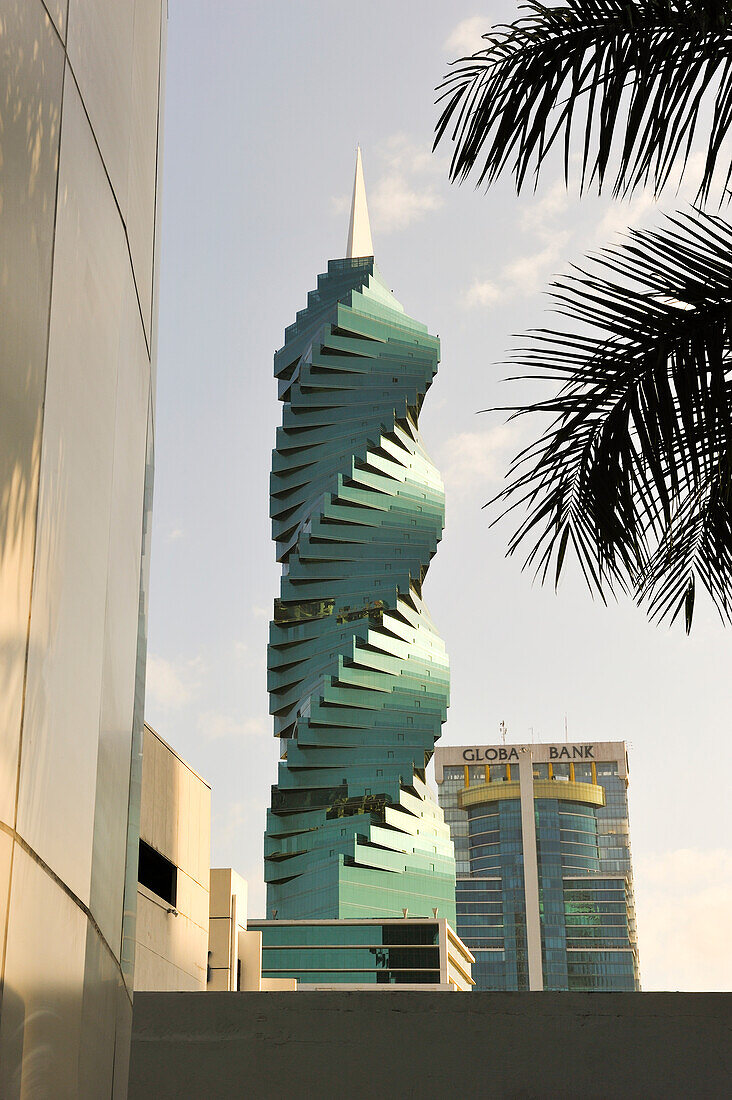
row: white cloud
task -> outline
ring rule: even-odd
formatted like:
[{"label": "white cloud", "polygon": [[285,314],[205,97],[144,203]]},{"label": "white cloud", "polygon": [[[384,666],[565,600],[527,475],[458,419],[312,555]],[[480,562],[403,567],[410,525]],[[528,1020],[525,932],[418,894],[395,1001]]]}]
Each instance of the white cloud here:
[{"label": "white cloud", "polygon": [[403,134],[395,134],[390,137],[379,154],[384,166],[374,185],[368,192],[369,206],[375,230],[383,234],[404,228],[442,206],[443,200],[437,191],[435,177],[441,172],[442,162],[432,155],[431,150],[416,145]]},{"label": "white cloud", "polygon": [[491,307],[501,302],[534,294],[543,289],[553,271],[566,258],[567,246],[573,235],[572,231],[563,224],[570,205],[569,197],[563,179],[557,179],[542,197],[524,207],[520,215],[519,228],[540,247],[503,265],[497,272],[480,272],[462,295],[461,303],[466,309]]},{"label": "white cloud", "polygon": [[492,306],[499,302],[533,294],[544,288],[549,274],[563,258],[571,233],[565,230],[555,230],[551,236],[547,230],[543,235],[546,243],[541,250],[518,258],[503,266],[495,278],[477,277],[462,296],[462,305],[466,308]]},{"label": "white cloud", "polygon": [[558,216],[565,213],[569,206],[569,195],[564,180],[560,178],[556,181],[542,198],[528,205],[521,213],[520,226],[523,231],[537,234],[542,240],[553,237],[555,231],[554,222]]},{"label": "white cloud", "polygon": [[453,494],[462,495],[474,488],[485,489],[502,481],[506,471],[508,454],[516,449],[517,429],[512,425],[502,424],[483,431],[461,433],[449,439],[441,449],[440,457],[445,485]]},{"label": "white cloud", "polygon": [[503,270],[503,277],[511,294],[515,296],[518,293],[527,294],[534,293],[543,287],[547,274],[562,257],[571,235],[569,231],[559,231],[554,234],[543,249],[530,255],[520,257],[505,266]]},{"label": "white cloud", "polygon": [[644,190],[635,195],[630,201],[616,201],[609,207],[592,232],[591,245],[616,245],[620,243],[617,239],[618,234],[627,233],[628,228],[636,228],[642,225],[657,210],[657,201],[651,191]]},{"label": "white cloud", "polygon": [[216,740],[224,738],[260,736],[268,733],[267,724],[263,718],[251,718],[240,720],[236,719],[225,713],[214,711],[209,711],[199,715],[198,724],[199,729],[203,736],[210,740]]},{"label": "white cloud", "polygon": [[445,158],[434,155],[430,145],[425,146],[417,145],[404,132],[398,132],[391,135],[377,152],[386,162],[388,167],[393,170],[412,174],[441,176],[445,165]]},{"label": "white cloud", "polygon": [[[628,199],[619,199],[612,202],[593,230],[588,245],[580,240],[580,247],[592,247],[609,244],[616,245],[620,243],[619,235],[625,234],[629,228],[638,228],[652,221],[656,224],[661,224],[659,211],[662,207],[667,210],[672,207],[682,208],[695,198],[703,173],[706,157],[705,152],[695,152],[690,156],[684,169],[683,180],[679,180],[682,170],[682,158],[678,157],[670,176],[671,181],[662,195],[663,204],[650,189],[644,189],[636,192]],[[674,181],[678,182],[678,192],[673,194]]]},{"label": "white cloud", "polygon": [[[690,201],[695,197],[701,183],[706,162],[706,151],[698,150],[690,155],[684,168],[682,158],[677,158],[677,170],[676,175],[680,176],[683,168],[683,179],[680,183],[679,194]],[[720,149],[719,163],[729,162],[732,146],[729,140],[725,140]]]},{"label": "white cloud", "polygon": [[473,282],[463,298],[463,303],[466,308],[472,308],[478,306],[488,306],[500,300],[503,296],[503,290],[494,283],[489,280],[482,280],[478,278]]},{"label": "white cloud", "polygon": [[261,618],[270,619],[270,609],[267,607],[263,607],[255,605],[251,609],[251,613],[254,618]]},{"label": "white cloud", "polygon": [[482,15],[476,15],[465,19],[456,25],[444,43],[444,50],[452,55],[460,57],[473,54],[478,51],[485,48],[486,44],[480,37],[491,29],[491,20]]},{"label": "white cloud", "polygon": [[148,654],[146,668],[146,693],[147,699],[163,709],[171,710],[180,708],[190,702],[199,690],[200,678],[203,671],[203,663],[200,657],[188,661],[175,663],[153,654]]},{"label": "white cloud", "polygon": [[[577,263],[586,254],[606,245],[618,245],[629,228],[637,228],[657,219],[659,204],[652,191],[646,189],[636,192],[629,200],[616,200],[606,206],[597,220],[577,230],[569,218],[577,201],[576,196],[568,192],[562,176],[554,182],[539,199],[526,205],[520,213],[519,226],[521,232],[533,238],[541,247],[504,265],[497,271],[478,272],[473,282],[462,294],[462,305],[466,308],[490,308],[501,302],[536,293],[546,288],[550,278],[570,255]],[[692,197],[697,187],[704,160],[696,154],[690,158],[685,179],[677,198]]]},{"label": "white cloud", "polygon": [[[683,157],[680,153],[674,162],[664,194],[664,199],[668,199],[669,205],[680,207],[685,203],[694,201],[703,177],[706,161],[706,148],[697,150],[688,157],[685,166]],[[707,208],[712,213],[715,205],[725,197],[724,172],[718,168],[710,192]],[[719,148],[718,166],[728,164],[732,155],[732,140],[726,138]],[[678,188],[676,193],[673,188]]]},{"label": "white cloud", "polygon": [[170,541],[176,541],[184,536],[184,531],[180,528],[174,528],[169,532],[168,537]]},{"label": "white cloud", "polygon": [[380,233],[384,234],[403,228],[441,206],[443,201],[432,187],[414,186],[403,172],[396,170],[387,173],[379,181],[372,195],[371,204],[374,224]]},{"label": "white cloud", "polygon": [[730,914],[732,910],[732,849],[705,850],[679,849],[636,861],[635,871],[642,987],[647,990],[723,991],[732,989],[732,955],[729,950]]}]

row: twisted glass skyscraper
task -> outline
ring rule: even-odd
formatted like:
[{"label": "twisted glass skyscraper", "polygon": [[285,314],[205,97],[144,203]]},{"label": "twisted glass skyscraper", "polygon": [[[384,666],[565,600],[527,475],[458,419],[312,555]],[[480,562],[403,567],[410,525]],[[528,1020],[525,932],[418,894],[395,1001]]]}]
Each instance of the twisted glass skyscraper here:
[{"label": "twisted glass skyscraper", "polygon": [[264,841],[269,914],[284,919],[368,918],[408,915],[455,918],[455,869],[452,843],[440,809],[425,784],[425,770],[446,717],[450,679],[446,652],[422,599],[422,584],[444,526],[444,493],[441,479],[424,448],[418,426],[420,408],[438,367],[440,341],[407,315],[382,278],[374,261],[359,151],[346,258],[331,260],[275,356],[275,372],[284,409],[273,458],[270,502],[274,536],[283,573],[270,634],[268,668],[271,709],[283,750]]}]

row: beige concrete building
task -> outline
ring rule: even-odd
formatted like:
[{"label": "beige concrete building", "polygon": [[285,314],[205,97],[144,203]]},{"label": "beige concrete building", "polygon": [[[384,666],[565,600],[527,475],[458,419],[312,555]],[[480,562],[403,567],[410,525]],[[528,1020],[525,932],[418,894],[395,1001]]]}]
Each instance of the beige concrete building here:
[{"label": "beige concrete building", "polygon": [[[208,956],[211,794],[210,786],[147,724],[144,729],[136,940],[135,990],[206,990]],[[244,914],[246,910],[246,887],[244,883]]]},{"label": "beige concrete building", "polygon": [[[210,869],[209,946],[207,988],[211,991],[229,991],[241,989],[242,971],[247,972],[251,969],[247,955],[246,927],[248,890],[246,881],[230,869]],[[261,940],[259,954],[261,962]]]},{"label": "beige concrete building", "polygon": [[262,932],[247,929],[247,882],[229,868],[210,871],[209,976],[207,988],[211,991],[283,991],[298,989],[295,978],[262,978]]},{"label": "beige concrete building", "polygon": [[261,976],[262,933],[247,931],[247,882],[231,869],[210,869],[211,788],[150,725],[144,727],[137,909],[136,955],[134,989],[142,991],[247,991],[296,989],[296,981],[288,979],[263,980]]}]

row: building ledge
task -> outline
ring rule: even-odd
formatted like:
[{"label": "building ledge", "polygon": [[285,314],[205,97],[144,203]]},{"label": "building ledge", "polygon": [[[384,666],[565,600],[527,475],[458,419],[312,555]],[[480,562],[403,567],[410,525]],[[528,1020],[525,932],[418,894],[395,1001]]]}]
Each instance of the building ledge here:
[{"label": "building ledge", "polygon": [[[589,783],[581,783],[558,779],[534,779],[533,784],[534,799],[558,799],[600,806],[605,806],[605,792],[601,785]],[[468,786],[458,792],[458,804],[461,809],[500,800],[520,798],[520,784],[516,781],[499,781]]]}]

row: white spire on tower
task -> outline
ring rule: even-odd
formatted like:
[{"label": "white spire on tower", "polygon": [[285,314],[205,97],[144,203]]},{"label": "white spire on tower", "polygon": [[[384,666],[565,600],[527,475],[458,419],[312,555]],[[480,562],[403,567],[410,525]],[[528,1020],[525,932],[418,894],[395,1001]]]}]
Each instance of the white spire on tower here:
[{"label": "white spire on tower", "polygon": [[346,256],[351,258],[370,256],[374,255],[370,228],[362,164],[360,144],[357,149],[356,167]]}]

